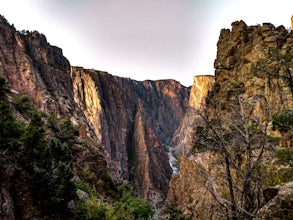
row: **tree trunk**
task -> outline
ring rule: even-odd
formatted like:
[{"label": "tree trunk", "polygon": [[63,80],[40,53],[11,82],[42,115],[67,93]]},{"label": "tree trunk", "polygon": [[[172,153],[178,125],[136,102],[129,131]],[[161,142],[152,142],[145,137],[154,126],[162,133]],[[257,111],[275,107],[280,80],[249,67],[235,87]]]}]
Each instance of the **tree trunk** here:
[{"label": "tree trunk", "polygon": [[234,190],[233,187],[233,183],[230,168],[230,164],[228,155],[226,153],[225,158],[226,171],[228,184],[229,188],[231,204],[231,210],[232,218],[233,220],[237,220],[237,208],[235,200]]}]

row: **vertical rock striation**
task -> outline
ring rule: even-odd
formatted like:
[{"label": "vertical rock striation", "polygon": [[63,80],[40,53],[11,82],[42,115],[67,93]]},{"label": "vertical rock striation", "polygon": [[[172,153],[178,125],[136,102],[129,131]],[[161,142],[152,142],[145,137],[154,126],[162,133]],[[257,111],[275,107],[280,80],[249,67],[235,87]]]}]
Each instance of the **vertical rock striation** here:
[{"label": "vertical rock striation", "polygon": [[206,98],[208,94],[211,90],[214,84],[214,80],[215,80],[214,76],[210,76],[206,75],[207,76],[195,76],[193,85],[190,92],[189,101],[189,106],[183,118],[180,123],[180,125],[174,134],[171,143],[171,147],[175,152],[178,156],[181,155],[188,155],[191,149],[194,142],[194,133],[196,126],[201,123],[201,118],[199,113],[203,113],[206,103]]},{"label": "vertical rock striation", "polygon": [[163,203],[168,187],[168,183],[171,176],[171,171],[164,145],[171,140],[172,135],[178,126],[183,116],[188,105],[189,89],[181,85],[177,82],[173,80],[149,81],[138,82],[127,78],[122,78],[105,73],[93,70],[88,70],[78,67],[72,67],[71,76],[73,81],[74,95],[75,101],[83,111],[94,130],[101,144],[107,149],[108,155],[112,162],[111,167],[119,177],[132,181],[134,183],[139,194],[159,205]]},{"label": "vertical rock striation", "polygon": [[[0,76],[6,78],[13,94],[18,96],[27,95],[31,103],[35,109],[42,112],[43,121],[46,121],[46,117],[52,114],[58,118],[69,118],[78,132],[72,139],[71,150],[73,154],[73,169],[77,178],[85,166],[90,166],[94,176],[108,184],[96,189],[101,193],[105,192],[109,188],[115,189],[114,185],[107,171],[107,162],[105,158],[102,146],[98,144],[97,138],[93,130],[89,125],[83,112],[74,101],[73,92],[73,86],[70,74],[70,65],[67,59],[63,56],[60,48],[52,46],[48,43],[44,35],[34,32],[19,33],[13,27],[9,25],[5,18],[0,16]],[[0,166],[1,173],[0,188],[0,219],[51,219],[50,214],[38,206],[38,201],[35,201],[34,194],[30,189],[28,185],[30,177],[29,173],[19,161],[10,160],[10,156],[14,158],[9,151],[1,149]],[[28,123],[28,119],[19,113],[15,115],[24,123]],[[46,126],[46,131],[50,136],[50,129]],[[8,99],[13,102],[11,97]]]},{"label": "vertical rock striation", "polygon": [[[34,32],[17,32],[13,27],[9,25],[5,18],[0,17],[0,75],[8,80],[10,86],[17,95],[28,95],[34,107],[43,113],[44,117],[53,114],[58,118],[69,118],[79,132],[75,138],[73,148],[74,168],[77,175],[85,167],[90,167],[90,171],[94,173],[97,179],[102,179],[105,187],[112,187],[112,183],[107,172],[107,165],[113,172],[113,176],[131,181],[140,195],[152,201],[158,206],[162,205],[168,189],[168,184],[172,174],[164,144],[170,142],[173,134],[186,112],[190,90],[174,80],[146,81],[138,82],[130,79],[113,76],[104,72],[92,70],[86,70],[80,67],[70,67],[69,61],[64,57],[60,48],[50,45],[44,35]],[[22,208],[21,212],[33,204],[20,203]],[[15,185],[11,178],[6,178],[11,181],[10,185]],[[13,200],[18,203],[19,197]],[[11,190],[6,187],[5,192]],[[98,190],[104,188],[97,186]]]}]

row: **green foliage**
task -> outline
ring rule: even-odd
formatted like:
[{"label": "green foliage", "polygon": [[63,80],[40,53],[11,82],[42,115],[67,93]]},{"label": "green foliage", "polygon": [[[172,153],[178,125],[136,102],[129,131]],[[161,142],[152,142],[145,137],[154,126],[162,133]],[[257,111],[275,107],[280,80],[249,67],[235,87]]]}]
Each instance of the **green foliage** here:
[{"label": "green foliage", "polygon": [[0,96],[1,100],[3,99],[6,94],[10,91],[7,80],[5,78],[1,77],[0,78]]},{"label": "green foliage", "polygon": [[278,157],[278,162],[282,165],[288,165],[293,168],[293,150],[287,149],[280,149],[282,150],[277,150],[276,153],[277,159]]},{"label": "green foliage", "polygon": [[97,195],[96,191],[90,187],[87,183],[83,182],[76,182],[75,185],[76,188],[81,190],[87,193],[88,193],[91,198],[95,198]]},{"label": "green foliage", "polygon": [[262,173],[264,181],[264,185],[265,184],[269,186],[273,186],[288,182],[293,181],[293,168],[291,167],[288,168],[272,169],[269,167],[263,167],[262,169]]},{"label": "green foliage", "polygon": [[195,142],[193,146],[192,153],[201,152],[199,151],[204,150],[204,147],[202,145],[200,140],[203,138],[205,138],[208,134],[208,129],[206,125],[206,127],[204,126],[197,126],[195,130],[195,135],[197,138],[195,141]]},{"label": "green foliage", "polygon": [[276,130],[280,131],[282,133],[287,133],[288,131],[293,129],[293,110],[284,110],[283,112],[277,115],[274,115],[272,118],[273,129]]},{"label": "green foliage", "polygon": [[93,184],[94,183],[96,179],[95,175],[91,170],[89,166],[88,165],[86,166],[82,169],[81,175],[82,177],[85,181]]},{"label": "green foliage", "polygon": [[43,124],[41,118],[41,114],[37,112],[33,112],[32,114],[30,123],[25,127],[24,132],[22,135],[21,139],[22,143],[22,153],[25,158],[25,159],[29,160],[28,158],[32,157],[36,157],[40,156],[40,153],[45,150],[46,138],[45,130],[44,130],[42,126]]},{"label": "green foliage", "polygon": [[72,138],[76,132],[70,120],[68,119],[61,119],[59,123],[60,123],[60,132],[58,134],[59,138],[63,140],[68,140]]},{"label": "green foliage", "polygon": [[21,145],[20,138],[20,137],[23,132],[23,128],[25,128],[21,124],[16,122],[10,108],[6,95],[10,90],[8,85],[6,79],[0,77],[0,150],[6,150],[11,148],[15,148]]},{"label": "green foliage", "polygon": [[87,201],[78,201],[76,207],[76,219],[79,220],[101,220],[106,219],[106,215],[107,207],[104,205],[100,204],[96,201],[93,199],[91,199]]},{"label": "green foliage", "polygon": [[118,212],[122,210],[119,209],[125,210],[133,215],[135,219],[147,219],[155,214],[152,206],[146,201],[138,197],[133,197],[129,191],[124,191],[122,195],[121,201],[115,207]]},{"label": "green foliage", "polygon": [[66,161],[70,161],[72,157],[72,153],[68,145],[68,143],[64,142],[63,142],[59,139],[55,137],[56,138],[50,138],[47,142],[46,148],[46,152],[47,156],[48,156],[55,159],[55,160]]},{"label": "green foliage", "polygon": [[67,143],[57,138],[47,138],[43,125],[41,114],[37,112],[34,112],[31,117],[31,121],[26,127],[25,131],[21,139],[23,143],[22,150],[22,155],[23,161],[30,173],[30,180],[31,184],[30,187],[32,192],[36,192],[35,199],[40,207],[54,210],[60,210],[65,209],[68,201],[74,197],[74,186],[71,180],[73,176],[71,163],[72,153]]},{"label": "green foliage", "polygon": [[65,141],[69,141],[77,132],[74,128],[70,120],[62,118],[63,119],[57,119],[54,113],[52,111],[47,117],[47,119],[51,129],[55,132],[55,134],[60,140]]},{"label": "green foliage", "polygon": [[164,212],[169,218],[169,219],[176,220],[187,220],[191,218],[186,218],[183,214],[181,210],[173,206],[169,205],[170,206],[167,206]]},{"label": "green foliage", "polygon": [[0,149],[3,149],[14,148],[21,145],[20,138],[23,132],[24,127],[19,123],[16,122],[10,110],[8,103],[3,100],[0,100]]},{"label": "green foliage", "polygon": [[[36,206],[40,207],[42,211],[46,211],[56,216],[66,212],[67,203],[74,198],[74,186],[71,180],[73,176],[71,163],[72,155],[69,145],[70,143],[54,137],[50,138],[47,135],[43,127],[43,123],[41,113],[35,111],[28,105],[29,101],[28,96],[19,96],[14,99],[14,103],[9,103],[6,93],[10,91],[5,79],[0,78],[0,151],[6,158],[6,163],[11,163],[15,164],[20,172],[27,173],[26,180],[27,187],[31,190],[32,198]],[[26,125],[16,121],[11,109],[11,104],[14,104],[16,109],[25,111],[30,109],[30,122]],[[67,121],[61,125],[67,129],[70,127]]]},{"label": "green foliage", "polygon": [[19,112],[24,113],[29,113],[32,109],[32,108],[29,101],[29,97],[26,95],[19,95],[21,96],[16,96],[14,99],[14,103],[15,107]]},{"label": "green foliage", "polygon": [[76,209],[76,219],[89,220],[95,220],[93,219],[101,220],[105,219],[106,220],[123,220],[148,219],[154,215],[154,210],[152,206],[146,201],[138,197],[133,196],[131,192],[127,189],[123,189],[121,193],[122,193],[121,197],[119,201],[112,204],[108,204],[103,202],[99,202],[98,198],[96,193],[93,193],[93,189],[92,189],[86,184],[79,184],[76,186],[92,195],[90,199],[86,201],[78,201]]}]

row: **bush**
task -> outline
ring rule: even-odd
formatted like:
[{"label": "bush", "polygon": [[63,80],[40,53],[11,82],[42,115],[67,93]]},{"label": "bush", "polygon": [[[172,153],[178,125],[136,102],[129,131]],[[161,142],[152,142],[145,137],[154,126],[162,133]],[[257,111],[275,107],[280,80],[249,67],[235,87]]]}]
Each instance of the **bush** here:
[{"label": "bush", "polygon": [[275,115],[272,118],[273,130],[277,130],[281,132],[282,133],[287,133],[288,131],[293,129],[293,110],[284,110],[281,114]]},{"label": "bush", "polygon": [[189,218],[186,218],[183,214],[181,210],[173,206],[167,206],[164,212],[169,218],[169,219],[176,220],[186,220]]},{"label": "bush", "polygon": [[16,122],[10,110],[8,103],[4,100],[2,100],[4,99],[0,100],[0,150],[5,150],[9,148],[16,148],[22,145],[21,144],[20,138],[23,133],[24,127],[22,124]]},{"label": "bush", "polygon": [[154,214],[154,210],[150,203],[138,197],[132,196],[131,191],[124,189],[121,196],[120,201],[112,204],[102,203],[98,201],[97,195],[88,185],[83,183],[84,184],[77,184],[76,186],[81,189],[89,193],[91,197],[86,201],[78,201],[76,208],[76,219],[89,220],[97,219],[98,220],[124,220],[147,219],[151,218]]},{"label": "bush", "polygon": [[32,109],[31,105],[30,104],[29,97],[26,95],[19,95],[21,96],[16,96],[14,99],[14,103],[15,107],[19,112],[24,113],[29,113]]},{"label": "bush", "polygon": [[91,200],[85,201],[78,201],[76,207],[76,219],[79,220],[101,220],[106,219],[106,215],[107,207],[104,205],[98,203],[94,200],[92,198]]},{"label": "bush", "polygon": [[278,162],[282,165],[288,165],[293,168],[293,150],[287,149],[280,149],[282,150],[277,150],[276,153],[277,159],[278,157]]},{"label": "bush", "polygon": [[[16,179],[14,183],[18,184],[20,181],[24,181],[26,187],[30,189],[34,205],[39,207],[41,211],[51,213],[53,217],[67,215],[66,211],[68,202],[74,198],[74,187],[71,181],[73,176],[72,171],[72,166],[71,162],[72,156],[68,143],[56,138],[48,138],[44,129],[42,120],[41,113],[34,110],[29,106],[29,100],[27,96],[20,96],[15,98],[13,103],[10,103],[6,95],[9,90],[7,83],[4,79],[0,77],[0,151],[4,151],[6,156],[6,163],[14,164],[19,172],[27,174],[24,179]],[[30,122],[26,125],[16,121],[11,109],[12,104],[20,111],[25,111],[30,110]],[[66,127],[68,127],[68,123],[65,123]]]},{"label": "bush", "polygon": [[54,113],[52,111],[47,117],[48,122],[50,127],[55,133],[56,137],[62,140],[63,141],[70,141],[74,136],[77,132],[74,128],[70,120],[68,119],[63,118],[61,119],[57,119]]},{"label": "bush", "polygon": [[8,83],[6,79],[2,77],[0,77],[0,94],[1,100],[3,99],[6,94],[10,91]]},{"label": "bush", "polygon": [[90,187],[87,183],[83,182],[79,182],[75,183],[75,186],[76,188],[81,190],[89,194],[90,197],[93,198],[97,197],[97,194],[95,190]]},{"label": "bush", "polygon": [[144,219],[148,219],[148,218],[153,216],[155,212],[151,204],[141,198],[132,196],[130,192],[129,191],[125,191],[122,193],[122,197],[120,201],[115,207],[115,208],[118,212],[121,211],[120,209],[124,210],[124,208],[126,212],[128,212],[133,215],[135,219],[139,219],[137,218]]}]

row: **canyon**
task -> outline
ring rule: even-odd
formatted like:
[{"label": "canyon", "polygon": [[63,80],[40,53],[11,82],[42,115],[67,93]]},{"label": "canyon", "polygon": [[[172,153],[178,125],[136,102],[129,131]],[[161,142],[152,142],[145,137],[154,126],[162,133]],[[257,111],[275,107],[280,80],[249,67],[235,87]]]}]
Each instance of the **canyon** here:
[{"label": "canyon", "polygon": [[[219,196],[225,197],[227,192],[221,191],[222,177],[218,175],[223,171],[220,157],[215,150],[206,149],[199,151],[195,148],[198,127],[204,125],[207,118],[216,118],[219,112],[224,122],[234,118],[235,99],[242,100],[246,107],[251,105],[251,116],[264,123],[269,108],[271,117],[293,107],[292,90],[292,80],[286,81],[292,74],[293,32],[288,32],[283,26],[277,27],[267,23],[260,26],[248,26],[242,21],[232,23],[232,30],[223,29],[219,36],[217,56],[215,62],[215,76],[195,76],[193,87],[185,87],[175,80],[139,81],[111,75],[106,72],[74,66],[63,56],[61,49],[48,43],[45,36],[37,32],[18,32],[1,15],[0,20],[0,76],[6,79],[10,88],[8,96],[9,103],[17,120],[30,125],[30,119],[15,107],[14,96],[28,96],[32,107],[41,113],[47,135],[52,135],[54,130],[49,122],[53,117],[59,120],[68,119],[76,131],[69,142],[72,154],[73,179],[79,184],[83,181],[104,199],[115,200],[121,186],[130,186],[137,195],[151,202],[156,209],[160,210],[170,206],[181,210],[184,215],[193,219],[219,219],[224,208],[218,204],[212,190],[217,189]],[[4,219],[47,219],[52,217],[33,202],[34,193],[26,185],[29,179],[29,172],[22,168],[22,164],[9,159],[10,151],[1,148],[0,165],[1,169],[0,216]],[[279,147],[292,148],[292,136],[290,132],[283,134],[272,129],[272,122],[268,124],[269,135],[274,135],[281,139]],[[288,62],[281,63],[275,60],[280,52]],[[90,197],[81,189],[77,189],[79,197]],[[271,197],[271,206],[278,207],[275,197]],[[73,196],[67,207],[72,207],[75,200]],[[269,66],[261,66],[266,58]],[[282,187],[278,187],[281,193],[285,192]],[[272,53],[275,57],[266,57]],[[210,179],[214,180],[212,187]],[[265,207],[259,213],[264,213]],[[263,74],[268,72],[277,74]],[[275,159],[274,166],[278,166]]]},{"label": "canyon", "polygon": [[[76,136],[72,147],[73,157],[73,170],[78,180],[85,167],[89,167],[90,172],[94,173],[95,178],[108,183],[108,185],[95,186],[101,193],[109,188],[115,189],[115,184],[124,180],[130,182],[137,194],[153,203],[157,207],[162,207],[168,191],[168,185],[172,175],[172,170],[170,166],[167,148],[171,141],[173,133],[177,129],[189,106],[189,101],[190,88],[184,87],[175,80],[143,81],[142,82],[110,75],[108,73],[80,67],[71,67],[69,62],[63,55],[61,49],[48,43],[45,36],[37,32],[18,32],[7,22],[5,18],[1,16],[0,27],[0,76],[5,78],[14,94],[18,96],[28,96],[33,107],[47,117],[53,114],[57,119],[68,118],[78,132]],[[33,204],[22,204],[24,210]],[[14,186],[14,182],[10,179],[6,184]],[[28,122],[25,118],[18,114],[20,120]]]}]

